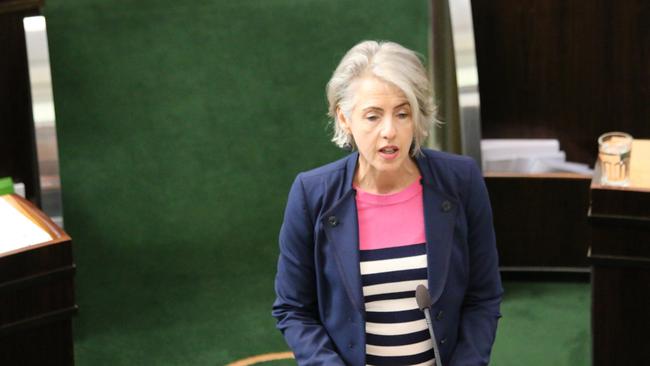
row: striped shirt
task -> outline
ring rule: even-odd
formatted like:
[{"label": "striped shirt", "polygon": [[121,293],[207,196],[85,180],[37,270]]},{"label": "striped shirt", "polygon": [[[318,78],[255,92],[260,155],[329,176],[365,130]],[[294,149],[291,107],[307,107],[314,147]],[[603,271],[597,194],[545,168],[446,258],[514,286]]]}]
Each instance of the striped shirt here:
[{"label": "striped shirt", "polygon": [[422,199],[422,188],[418,180],[402,191],[394,194],[384,195],[371,194],[357,189],[356,199],[359,221],[360,261],[366,317],[366,364],[371,365],[434,365],[433,346],[423,314],[419,309],[415,297],[415,288],[420,284],[427,286],[427,266]]}]

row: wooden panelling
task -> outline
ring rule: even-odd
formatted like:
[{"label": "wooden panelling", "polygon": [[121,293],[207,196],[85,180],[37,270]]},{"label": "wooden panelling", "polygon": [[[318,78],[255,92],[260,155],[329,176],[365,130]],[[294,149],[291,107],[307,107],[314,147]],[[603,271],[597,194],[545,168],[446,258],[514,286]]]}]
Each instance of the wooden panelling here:
[{"label": "wooden panelling", "polygon": [[648,345],[648,326],[650,326],[650,315],[648,311],[650,307],[650,261],[646,267],[638,266],[629,266],[623,261],[619,260],[617,264],[606,265],[602,263],[595,266],[592,273],[592,342],[593,366],[610,365],[646,365],[650,357],[650,349]]},{"label": "wooden panelling", "polygon": [[22,20],[24,16],[39,15],[39,8],[33,8],[33,2],[10,1],[1,1],[0,6],[0,59],[0,177],[10,176],[26,185],[26,195],[32,202],[39,203],[39,186],[38,171],[34,138],[34,129],[32,117],[29,78],[26,55],[25,39]]},{"label": "wooden panelling", "polygon": [[650,326],[650,240],[650,191],[625,187],[606,187],[592,182],[591,189],[591,202],[589,218],[591,229],[591,239],[589,257],[592,268],[592,299],[593,365],[645,365],[650,357],[647,333]]},{"label": "wooden panelling", "polygon": [[490,176],[485,178],[492,206],[501,267],[529,267],[534,270],[544,267],[581,267],[586,269],[588,265],[586,258],[589,231],[587,221],[588,201],[590,179],[584,176],[566,175],[561,179],[556,175],[532,177]]},{"label": "wooden panelling", "polygon": [[72,337],[72,327],[69,318],[71,314],[65,314],[63,319],[51,321],[38,327],[32,328],[25,328],[14,333],[10,336],[4,337],[0,337],[0,365],[37,366],[47,365],[68,366],[74,364]]},{"label": "wooden panelling", "polygon": [[614,130],[626,131],[638,138],[650,137],[650,46],[650,28],[647,21],[650,17],[650,2],[643,0],[616,1],[612,0],[578,1],[552,0],[472,0],[480,87],[483,138],[558,138],[570,161],[594,164],[597,152],[596,138],[603,132]]}]

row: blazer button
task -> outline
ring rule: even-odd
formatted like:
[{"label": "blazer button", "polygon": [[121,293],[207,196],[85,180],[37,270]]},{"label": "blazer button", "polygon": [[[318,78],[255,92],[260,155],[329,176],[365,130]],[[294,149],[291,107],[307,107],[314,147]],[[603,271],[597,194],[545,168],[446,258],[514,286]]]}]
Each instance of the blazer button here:
[{"label": "blazer button", "polygon": [[350,342],[348,345],[349,348],[352,349],[354,348],[354,343]]},{"label": "blazer button", "polygon": [[442,211],[445,212],[449,212],[452,208],[452,204],[448,201],[446,200],[442,202],[441,207]]},{"label": "blazer button", "polygon": [[444,318],[444,313],[441,309],[437,314],[436,316],[436,320],[440,321],[441,320]]},{"label": "blazer button", "polygon": [[330,216],[328,217],[328,221],[330,225],[330,226],[334,227],[338,225],[338,220],[336,216]]},{"label": "blazer button", "polygon": [[448,341],[446,340],[448,339],[444,338],[440,340],[440,344],[443,345]]}]

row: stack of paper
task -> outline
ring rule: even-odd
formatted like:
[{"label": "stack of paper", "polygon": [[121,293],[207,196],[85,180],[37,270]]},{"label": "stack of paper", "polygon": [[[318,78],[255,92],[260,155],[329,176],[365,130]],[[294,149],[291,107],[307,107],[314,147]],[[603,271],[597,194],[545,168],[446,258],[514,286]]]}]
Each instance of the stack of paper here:
[{"label": "stack of paper", "polygon": [[482,163],[484,172],[530,173],[567,172],[571,172],[585,174],[594,174],[587,164],[567,162],[565,152],[560,149],[559,141],[555,139],[483,139],[481,142]]},{"label": "stack of paper", "polygon": [[0,196],[0,254],[23,248],[32,245],[38,244],[52,240],[52,237],[44,230],[32,221],[6,199],[7,196]]}]

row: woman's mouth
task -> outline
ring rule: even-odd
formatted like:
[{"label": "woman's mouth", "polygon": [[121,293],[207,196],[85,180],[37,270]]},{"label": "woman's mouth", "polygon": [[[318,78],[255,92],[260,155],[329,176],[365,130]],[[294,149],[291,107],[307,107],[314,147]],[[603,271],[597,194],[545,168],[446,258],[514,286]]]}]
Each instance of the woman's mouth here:
[{"label": "woman's mouth", "polygon": [[392,145],[388,145],[383,147],[379,149],[379,153],[382,158],[387,159],[393,159],[398,156],[399,148],[396,146]]}]

